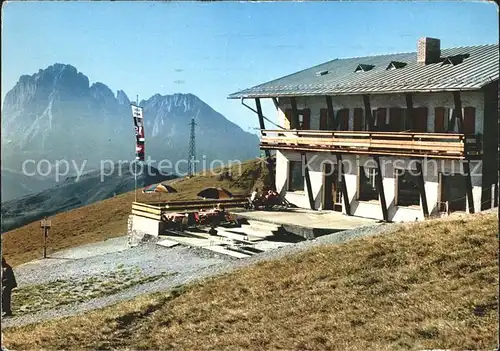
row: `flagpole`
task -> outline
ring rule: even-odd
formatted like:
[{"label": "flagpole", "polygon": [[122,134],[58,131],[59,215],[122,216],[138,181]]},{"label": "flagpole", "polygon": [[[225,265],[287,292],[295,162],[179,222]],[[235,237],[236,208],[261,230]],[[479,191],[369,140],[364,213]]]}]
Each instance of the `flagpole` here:
[{"label": "flagpole", "polygon": [[[135,162],[134,180],[134,198],[135,198],[134,202],[137,202],[137,156]],[[137,94],[137,98],[136,102],[138,108],[139,106],[139,97]]]}]

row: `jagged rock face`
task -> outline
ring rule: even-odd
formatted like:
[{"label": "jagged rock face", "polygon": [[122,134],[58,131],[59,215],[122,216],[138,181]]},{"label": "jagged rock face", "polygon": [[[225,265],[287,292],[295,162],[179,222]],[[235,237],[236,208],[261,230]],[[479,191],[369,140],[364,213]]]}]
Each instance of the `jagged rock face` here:
[{"label": "jagged rock face", "polygon": [[157,94],[147,100],[141,101],[145,116],[146,140],[149,140],[148,146],[151,154],[158,159],[168,158],[177,159],[187,159],[188,155],[190,128],[191,119],[194,118],[196,123],[195,133],[196,137],[196,154],[198,160],[206,159],[208,163],[213,160],[220,160],[225,161],[239,159],[243,161],[256,156],[258,152],[257,139],[255,135],[245,132],[237,125],[227,120],[224,116],[217,112],[193,94],[178,94],[163,96]]},{"label": "jagged rock face", "polygon": [[[71,65],[55,64],[32,75],[21,76],[16,86],[7,93],[2,110],[2,168],[8,168],[20,173],[22,164],[26,159],[55,161],[63,159],[80,163],[87,161],[87,168],[98,168],[102,160],[132,160],[135,155],[135,137],[129,97],[119,89],[115,95],[105,84],[98,82],[90,85],[88,78]],[[189,123],[194,116],[196,123],[196,144],[197,158],[206,160],[205,165],[209,166],[212,159],[219,159],[224,162],[237,159],[245,160],[258,155],[258,138],[228,120],[193,94],[161,95],[157,94],[142,102],[145,118],[146,156],[158,161],[166,159],[174,163],[180,159],[187,159],[189,147]]]},{"label": "jagged rock face", "polygon": [[[37,160],[44,158],[52,162],[63,158],[80,161],[88,158],[94,162],[103,157],[112,158],[119,156],[114,150],[123,147],[123,143],[110,143],[109,137],[115,132],[124,132],[129,138],[133,138],[133,131],[129,129],[128,134],[125,128],[116,128],[124,125],[129,107],[118,103],[113,93],[108,87],[101,83],[96,83],[89,87],[89,79],[70,65],[56,64],[31,76],[22,76],[14,88],[7,93],[4,103],[2,121],[2,142],[7,164],[12,168],[18,169],[18,163],[30,158]],[[92,148],[96,151],[93,155],[86,155]]]}]

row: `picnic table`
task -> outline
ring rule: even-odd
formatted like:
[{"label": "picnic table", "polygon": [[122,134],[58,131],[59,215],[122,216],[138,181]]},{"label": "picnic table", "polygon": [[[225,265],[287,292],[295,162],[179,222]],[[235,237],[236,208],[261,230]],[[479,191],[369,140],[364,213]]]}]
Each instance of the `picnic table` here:
[{"label": "picnic table", "polygon": [[186,216],[186,214],[180,213],[165,213],[164,216],[165,221],[170,222],[175,222],[182,221]]}]

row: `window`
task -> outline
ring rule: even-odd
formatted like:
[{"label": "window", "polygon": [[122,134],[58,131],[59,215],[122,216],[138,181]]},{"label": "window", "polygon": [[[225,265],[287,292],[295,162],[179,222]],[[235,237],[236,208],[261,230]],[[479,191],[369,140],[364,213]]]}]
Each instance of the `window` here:
[{"label": "window", "polygon": [[396,192],[396,206],[420,206],[420,194],[418,184],[417,176],[412,174],[409,170],[399,170],[395,170],[397,191]]},{"label": "window", "polygon": [[377,171],[375,168],[359,167],[359,175],[358,196],[358,200],[362,201],[366,201],[377,200],[379,199],[378,193],[376,187],[376,177]]},{"label": "window", "polygon": [[305,130],[309,130],[310,128],[310,115],[309,110],[302,110],[298,112],[298,128],[296,129]]},{"label": "window", "polygon": [[389,125],[388,127],[389,131],[404,131],[410,129],[409,123],[407,119],[406,113],[406,109],[396,107],[394,108],[390,108],[389,111]]},{"label": "window", "polygon": [[460,173],[456,174],[446,174],[439,173],[439,185],[441,190],[439,202],[440,211],[444,212],[445,211],[466,211],[466,201],[467,197],[466,192],[466,177]]},{"label": "window", "polygon": [[304,177],[302,171],[302,162],[300,161],[290,161],[289,164],[288,187],[288,191],[303,191],[304,189]]},{"label": "window", "polygon": [[285,112],[286,119],[287,119],[289,123],[287,124],[289,125],[291,129],[305,130],[309,130],[310,128],[310,111],[309,109],[305,109],[299,110],[297,112],[298,117],[296,127],[294,127],[295,125],[293,122],[294,118],[293,114],[292,109],[287,109]]},{"label": "window", "polygon": [[453,132],[458,133],[458,124],[454,119],[454,108],[436,107],[435,109],[435,113],[434,132],[439,133],[444,133],[448,132],[453,133]]},{"label": "window", "polygon": [[386,108],[379,108],[375,110],[374,109],[373,114],[376,128],[375,129],[379,131],[386,131],[387,129],[387,125]]},{"label": "window", "polygon": [[428,114],[427,111],[427,107],[419,107],[413,109],[412,131],[421,132],[426,132],[427,130],[427,118]]}]

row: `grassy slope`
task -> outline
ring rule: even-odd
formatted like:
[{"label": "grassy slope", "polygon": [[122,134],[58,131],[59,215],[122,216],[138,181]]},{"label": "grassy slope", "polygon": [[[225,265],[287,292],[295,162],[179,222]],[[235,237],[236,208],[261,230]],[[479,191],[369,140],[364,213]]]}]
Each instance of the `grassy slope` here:
[{"label": "grassy slope", "polygon": [[[48,245],[48,253],[89,243],[101,241],[110,238],[125,235],[127,230],[127,218],[131,211],[131,204],[134,200],[134,192],[128,192],[112,198],[83,207],[56,215],[52,217],[52,227],[49,234]],[[213,174],[199,175],[189,179],[185,178],[174,181],[173,186],[180,192],[173,194],[142,194],[140,190],[137,191],[137,201],[157,201],[160,195],[160,200],[187,199],[197,199],[196,195],[201,189],[212,186],[223,187],[236,193],[248,193],[254,185],[261,187],[268,173],[266,167],[261,167],[257,161],[248,161],[240,166],[234,165],[232,169],[233,180],[218,181],[216,169]],[[2,240],[3,252],[10,264],[17,265],[42,257],[43,236],[38,221],[3,234]]]},{"label": "grassy slope", "polygon": [[213,349],[320,349],[359,350],[456,348],[461,349],[494,349],[497,332],[496,289],[498,283],[497,266],[497,220],[494,214],[477,214],[463,219],[434,220],[420,223],[401,225],[394,234],[360,239],[341,245],[324,246],[279,260],[260,263],[229,274],[213,278],[173,291],[143,297],[83,315],[5,331],[7,346],[16,349],[90,348],[95,349],[113,348],[184,349],[194,350]]}]

